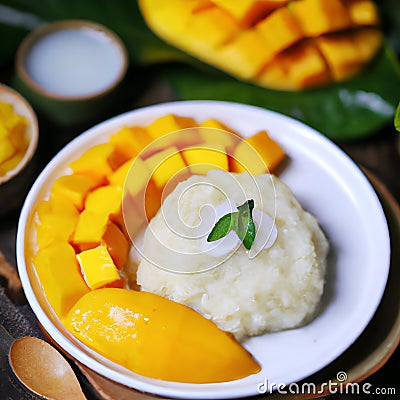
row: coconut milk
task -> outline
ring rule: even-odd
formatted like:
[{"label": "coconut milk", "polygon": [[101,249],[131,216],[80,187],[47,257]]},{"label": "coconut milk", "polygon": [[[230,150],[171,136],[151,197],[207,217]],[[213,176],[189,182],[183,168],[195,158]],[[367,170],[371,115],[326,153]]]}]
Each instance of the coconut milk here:
[{"label": "coconut milk", "polygon": [[32,46],[25,59],[25,67],[32,80],[38,85],[52,94],[69,97],[88,96],[102,91],[108,88],[118,79],[124,64],[123,54],[115,42],[103,32],[85,27],[74,29],[64,29],[52,32],[36,41]]}]

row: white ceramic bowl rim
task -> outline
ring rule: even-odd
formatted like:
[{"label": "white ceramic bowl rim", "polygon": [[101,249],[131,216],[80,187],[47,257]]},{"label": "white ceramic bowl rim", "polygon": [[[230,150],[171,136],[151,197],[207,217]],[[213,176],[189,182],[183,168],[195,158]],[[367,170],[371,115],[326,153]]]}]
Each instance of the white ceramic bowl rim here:
[{"label": "white ceramic bowl rim", "polygon": [[[294,373],[291,369],[291,361],[285,360],[288,372],[281,373],[282,383],[289,383],[303,379],[319,370],[334,360],[353,343],[365,328],[378,307],[386,284],[390,263],[390,240],[385,216],[374,190],[364,175],[351,159],[329,140],[311,128],[295,120],[274,112],[246,105],[213,101],[186,101],[160,104],[128,112],[97,125],[72,141],[47,165],[33,186],[22,209],[17,235],[17,259],[19,272],[27,299],[42,326],[65,351],[88,367],[115,381],[145,392],[180,398],[231,398],[257,395],[257,382],[262,382],[271,368],[255,376],[236,381],[217,384],[195,385],[161,381],[139,376],[120,367],[86,349],[56,327],[40,305],[35,295],[27,271],[24,248],[28,223],[42,187],[48,185],[53,170],[61,166],[65,167],[67,161],[83,152],[89,144],[101,143],[115,130],[126,125],[144,125],[156,118],[168,113],[190,116],[200,120],[211,118],[218,119],[248,136],[260,128],[268,130],[273,138],[281,142],[284,148],[296,152],[292,140],[299,140],[304,152],[303,162],[309,158],[319,165],[325,174],[329,174],[338,182],[347,200],[357,205],[356,210],[368,220],[359,219],[356,229],[364,233],[368,243],[361,243],[356,255],[362,257],[364,249],[368,253],[372,269],[360,275],[358,280],[345,278],[337,288],[337,296],[332,301],[333,305],[328,304],[325,312],[308,326],[292,331],[268,335],[268,342],[263,342],[263,337],[254,338],[244,345],[252,351],[273,351],[271,346],[284,340],[289,347],[293,337],[299,336],[304,347],[317,345],[319,353],[304,355],[307,366]],[[294,165],[282,173],[282,179],[287,181],[300,193],[300,201],[307,203],[307,197],[303,198],[302,186],[307,192],[311,179],[298,185],[299,177],[294,167],[303,168],[294,158]],[[326,326],[326,314],[341,318],[343,310],[348,310],[349,304],[341,304],[341,296],[355,296],[354,310],[343,316],[343,325]],[[367,284],[367,292],[356,293],[358,281]],[[316,213],[319,218],[322,214],[322,225],[329,224],[326,207],[324,213]],[[336,341],[332,347],[326,341],[334,329]],[[336,273],[345,274],[352,265],[341,265]],[[306,209],[316,207],[323,211],[325,204],[316,204],[304,204]],[[337,236],[332,239],[341,241],[346,245],[350,238]],[[290,357],[289,353],[282,352],[281,357]],[[364,266],[354,266],[357,272]],[[357,196],[361,196],[362,202],[358,202]]]}]

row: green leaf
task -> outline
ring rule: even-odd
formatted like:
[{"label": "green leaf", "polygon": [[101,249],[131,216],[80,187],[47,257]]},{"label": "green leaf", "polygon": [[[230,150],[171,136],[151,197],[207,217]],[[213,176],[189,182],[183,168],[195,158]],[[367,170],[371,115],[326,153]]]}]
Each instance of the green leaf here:
[{"label": "green leaf", "polygon": [[394,123],[396,130],[400,132],[400,103],[399,103],[396,110],[395,114]]},{"label": "green leaf", "polygon": [[239,81],[222,73],[208,74],[200,72],[194,68],[174,66],[167,71],[166,75],[175,91],[181,99],[188,100],[196,99],[233,101],[257,106],[282,113],[300,120],[333,139],[354,139],[373,134],[392,120],[400,91],[400,76],[398,63],[393,54],[388,48],[384,48],[364,71],[356,77],[349,81],[317,89],[291,92],[277,91],[265,89],[252,84]]},{"label": "green leaf", "polygon": [[254,207],[254,200],[250,199],[242,205],[238,207],[238,227],[236,231],[240,239],[243,243],[246,249],[250,249],[255,239],[256,230],[254,222],[252,218],[252,211]]},{"label": "green leaf", "polygon": [[215,225],[207,238],[207,242],[212,242],[220,239],[224,237],[232,230],[237,230],[238,212],[230,213],[223,216],[219,219]]},{"label": "green leaf", "polygon": [[254,241],[256,233],[255,225],[252,216],[252,211],[254,207],[254,200],[252,199],[247,201],[242,205],[237,207],[238,211],[239,212],[229,213],[220,218],[214,226],[207,239],[208,242],[212,242],[220,239],[226,236],[231,230],[235,231],[239,238],[243,243],[246,249],[250,249]]}]

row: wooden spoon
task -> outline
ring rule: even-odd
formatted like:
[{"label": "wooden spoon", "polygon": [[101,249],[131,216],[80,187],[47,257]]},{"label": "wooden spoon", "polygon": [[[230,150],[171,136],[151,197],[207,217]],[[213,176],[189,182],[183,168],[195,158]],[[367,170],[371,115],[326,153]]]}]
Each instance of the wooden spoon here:
[{"label": "wooden spoon", "polygon": [[[12,370],[17,379],[29,390],[45,399],[52,400],[64,400],[68,399],[85,400],[86,398],[83,393],[74,372],[71,367],[62,355],[53,347],[45,341],[35,337],[27,336],[13,341],[8,334],[10,340],[9,363]],[[2,335],[3,341],[5,335]]]}]

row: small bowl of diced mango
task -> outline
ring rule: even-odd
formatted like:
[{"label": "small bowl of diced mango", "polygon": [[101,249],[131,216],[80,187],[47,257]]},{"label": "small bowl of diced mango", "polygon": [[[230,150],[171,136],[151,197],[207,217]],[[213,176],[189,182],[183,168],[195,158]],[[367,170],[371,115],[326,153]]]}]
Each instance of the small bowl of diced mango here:
[{"label": "small bowl of diced mango", "polygon": [[0,215],[4,215],[13,206],[20,204],[21,196],[21,191],[27,191],[29,184],[29,178],[32,174],[32,169],[26,168],[32,159],[36,151],[38,140],[38,125],[36,115],[28,102],[18,93],[4,84],[0,84]]}]

